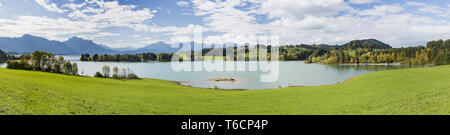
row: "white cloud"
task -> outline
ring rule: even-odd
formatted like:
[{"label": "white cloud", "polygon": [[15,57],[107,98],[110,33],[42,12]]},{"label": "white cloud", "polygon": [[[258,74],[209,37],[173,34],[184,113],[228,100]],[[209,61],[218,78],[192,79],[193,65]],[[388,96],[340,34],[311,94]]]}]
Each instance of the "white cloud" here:
[{"label": "white cloud", "polygon": [[[392,4],[381,3],[362,9],[353,8],[348,4],[364,4],[378,1],[376,0],[351,0],[347,3],[343,0],[231,0],[224,1],[208,0],[194,0],[183,4],[175,3],[179,6],[192,6],[192,11],[182,11],[201,18],[203,25],[193,24],[187,24],[183,26],[160,26],[151,22],[154,15],[157,11],[165,11],[161,8],[152,9],[144,8],[138,8],[134,5],[121,5],[116,1],[90,0],[78,4],[72,3],[61,5],[57,5],[47,0],[41,0],[41,5],[50,11],[66,13],[59,18],[20,16],[10,19],[0,18],[0,36],[20,36],[27,33],[45,37],[55,40],[64,39],[64,36],[80,34],[86,38],[93,39],[103,37],[120,36],[116,33],[103,32],[103,29],[110,27],[126,27],[138,32],[148,32],[148,35],[129,35],[133,41],[123,38],[122,42],[115,40],[102,42],[115,47],[136,46],[156,42],[160,40],[168,41],[172,38],[191,42],[194,29],[201,29],[205,32],[212,33],[203,38],[206,42],[216,39],[222,39],[238,43],[259,35],[272,36],[279,36],[282,44],[297,44],[304,43],[311,44],[315,43],[340,44],[356,39],[369,38],[375,38],[397,47],[411,43],[450,37],[450,11],[447,5],[437,5],[415,2],[399,2]],[[259,20],[261,16],[265,18],[262,24]]]},{"label": "white cloud", "polygon": [[[240,37],[262,35],[268,35],[279,36],[282,44],[288,44],[311,43],[341,44],[356,39],[371,38],[375,38],[395,46],[406,45],[413,42],[425,41],[443,38],[450,36],[450,28],[448,20],[437,20],[433,18],[407,12],[403,6],[399,4],[385,5],[378,5],[368,9],[361,10],[350,7],[345,2],[340,0],[328,1],[297,1],[293,0],[277,1],[268,0],[255,2],[256,7],[252,7],[251,10],[242,10],[242,2],[236,1],[227,1],[217,2],[205,0],[194,0],[193,5],[194,15],[198,16],[202,16],[205,23],[205,29],[214,32],[220,32],[225,34],[219,34],[206,37],[203,39],[214,39],[219,38],[239,41]],[[266,24],[260,24],[256,22],[255,14],[266,15],[274,20]],[[178,37],[186,40],[187,37]]]},{"label": "white cloud", "polygon": [[122,35],[117,33],[103,32],[100,32],[96,33],[83,35],[79,35],[79,37],[90,40],[93,40],[97,38],[107,37],[114,36],[118,36]]},{"label": "white cloud", "polygon": [[428,4],[418,2],[414,2],[410,1],[405,3],[407,4],[405,5],[410,6],[425,6]]},{"label": "white cloud", "polygon": [[59,13],[63,13],[67,10],[64,10],[58,7],[57,4],[49,2],[51,1],[49,0],[35,0],[35,2],[42,6],[46,9],[50,11]]},{"label": "white cloud", "polygon": [[74,10],[81,8],[87,4],[85,3],[78,4],[70,3],[68,4],[64,4],[63,7],[66,7],[71,9]]},{"label": "white cloud", "polygon": [[342,0],[285,0],[281,1],[277,0],[268,0],[263,2],[261,6],[261,13],[265,13],[271,18],[282,18],[294,20],[300,20],[308,16],[322,16],[335,15],[342,11],[351,8]]},{"label": "white cloud", "polygon": [[259,26],[256,22],[256,19],[252,13],[250,13],[254,11],[244,11],[236,8],[241,6],[247,1],[238,1],[236,0],[219,2],[215,2],[204,0],[194,0],[193,3],[194,15],[203,17],[203,21],[207,24],[204,26],[208,28],[205,29],[216,32],[223,32],[235,35],[253,35],[257,34],[259,30]]},{"label": "white cloud", "polygon": [[[417,11],[418,11],[422,13],[431,14],[441,17],[450,17],[450,8],[444,8],[437,5],[433,5],[424,3],[416,2],[408,2],[404,5],[409,6],[418,7]],[[449,4],[448,6],[450,6]]]},{"label": "white cloud", "polygon": [[[31,34],[48,38],[54,40],[64,40],[71,35],[77,35],[89,39],[93,39],[101,37],[118,36],[117,33],[102,32],[102,28],[113,27],[127,27],[134,28],[135,25],[142,24],[151,19],[157,11],[146,8],[135,10],[136,6],[134,5],[121,5],[116,1],[90,0],[85,1],[79,4],[72,3],[61,5],[65,8],[64,10],[60,8],[56,4],[49,0],[36,0],[37,3],[50,11],[61,13],[68,13],[67,17],[63,16],[56,18],[33,16],[17,16],[10,19],[0,18],[0,30],[5,32],[0,33],[0,36],[16,37],[25,34]],[[83,33],[93,33],[91,34],[85,34]]]},{"label": "white cloud", "polygon": [[189,2],[185,1],[179,1],[175,3],[177,4],[176,5],[180,7],[189,7]]},{"label": "white cloud", "polygon": [[141,36],[137,34],[133,34],[132,36],[133,38],[137,38],[141,37]]},{"label": "white cloud", "polygon": [[402,6],[398,5],[382,5],[378,6],[375,6],[373,9],[363,10],[358,13],[360,15],[365,15],[380,16],[392,13],[397,13],[402,11],[405,9]]},{"label": "white cloud", "polygon": [[46,17],[26,16],[20,16],[12,19],[6,19],[0,18],[0,31],[4,31],[0,33],[1,36],[7,36],[9,37],[14,36],[16,37],[21,36],[24,34],[30,34],[47,37],[53,40],[64,40],[64,38],[61,38],[60,35],[80,33],[89,32],[98,32],[97,26],[88,22],[82,21],[74,21],[67,19],[63,18],[59,18],[55,19]]},{"label": "white cloud", "polygon": [[[144,23],[149,20],[155,15],[152,14],[157,12],[157,10],[151,10],[147,8],[144,8],[140,10],[133,10],[137,7],[134,5],[120,5],[118,1],[91,0],[81,4],[76,5],[78,4],[64,5],[68,7],[73,7],[71,11],[68,16],[73,19],[76,19],[100,24],[99,27],[110,27],[114,26],[119,27],[132,27],[136,24]],[[85,6],[87,8],[81,8]]]},{"label": "white cloud", "polygon": [[379,0],[349,0],[350,3],[355,4],[365,4],[379,2]]},{"label": "white cloud", "polygon": [[0,1],[0,6],[2,6],[3,5]]},{"label": "white cloud", "polygon": [[139,31],[154,32],[158,33],[162,33],[166,35],[173,36],[186,35],[193,34],[191,33],[195,30],[193,29],[203,29],[205,33],[207,31],[209,30],[202,27],[203,26],[190,24],[184,27],[180,27],[170,26],[162,27],[155,25],[135,25],[134,30]]}]

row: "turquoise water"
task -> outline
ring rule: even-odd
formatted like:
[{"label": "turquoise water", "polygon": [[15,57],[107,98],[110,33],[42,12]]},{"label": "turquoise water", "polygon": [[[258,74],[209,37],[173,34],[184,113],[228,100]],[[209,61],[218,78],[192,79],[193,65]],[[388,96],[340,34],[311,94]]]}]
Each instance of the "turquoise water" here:
[{"label": "turquoise water", "polygon": [[[152,78],[175,81],[179,81],[184,85],[207,88],[212,88],[216,87],[224,89],[263,89],[283,87],[294,86],[315,86],[332,84],[344,81],[352,77],[376,71],[400,68],[406,68],[406,66],[390,65],[332,65],[310,64],[305,64],[304,61],[279,61],[279,75],[275,82],[260,82],[260,75],[264,74],[268,74],[268,72],[258,71],[214,71],[210,72],[206,71],[185,71],[177,72],[172,69],[172,64],[169,62],[81,62],[78,60],[79,56],[64,56],[73,62],[77,62],[79,70],[79,74],[93,76],[95,72],[100,71],[105,64],[111,67],[116,66],[120,68],[129,68],[141,78]],[[233,82],[218,82],[210,80],[216,78],[234,78],[237,80]],[[239,63],[249,65],[249,62],[240,61],[233,64]],[[0,67],[5,67],[5,64],[0,64]],[[190,64],[195,64],[192,62],[186,62]],[[226,64],[230,64],[232,62],[226,62]]]}]

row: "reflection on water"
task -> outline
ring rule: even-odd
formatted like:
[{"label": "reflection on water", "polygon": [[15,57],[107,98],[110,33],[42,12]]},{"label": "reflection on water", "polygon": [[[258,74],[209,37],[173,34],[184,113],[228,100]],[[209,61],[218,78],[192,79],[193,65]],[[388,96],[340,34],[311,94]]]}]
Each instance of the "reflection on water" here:
[{"label": "reflection on water", "polygon": [[[269,73],[268,72],[256,71],[232,71],[234,72],[216,71],[211,72],[203,71],[187,71],[177,72],[172,69],[170,62],[143,62],[139,63],[123,62],[81,62],[78,60],[79,56],[64,56],[73,62],[77,62],[79,69],[79,73],[85,75],[93,76],[95,72],[100,71],[103,65],[107,65],[111,67],[116,66],[120,68],[129,68],[141,78],[153,78],[166,80],[179,81],[184,85],[199,87],[210,88],[216,87],[226,89],[263,89],[283,87],[294,86],[314,86],[332,84],[344,81],[349,78],[371,72],[383,70],[404,68],[408,68],[410,66],[400,65],[332,65],[310,64],[306,64],[302,61],[280,61],[279,66],[279,77],[277,81],[273,82],[260,82],[260,75]],[[210,81],[214,78],[234,78],[237,80],[232,82],[222,81],[223,82]],[[236,64],[240,62],[248,66],[250,62],[238,61],[232,63]],[[196,62],[187,62],[193,64]],[[229,64],[231,62],[225,62]]]},{"label": "reflection on water", "polygon": [[340,70],[351,69],[358,70],[375,71],[381,70],[396,69],[408,68],[417,67],[422,67],[424,66],[414,65],[323,65],[332,68],[334,68]]}]

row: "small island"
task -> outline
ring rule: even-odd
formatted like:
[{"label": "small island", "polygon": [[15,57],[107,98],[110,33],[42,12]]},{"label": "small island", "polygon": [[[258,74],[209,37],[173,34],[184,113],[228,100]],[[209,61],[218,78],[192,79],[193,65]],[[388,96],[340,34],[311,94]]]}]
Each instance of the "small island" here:
[{"label": "small island", "polygon": [[234,78],[212,78],[214,79],[209,79],[208,81],[223,82],[234,82],[237,80]]}]

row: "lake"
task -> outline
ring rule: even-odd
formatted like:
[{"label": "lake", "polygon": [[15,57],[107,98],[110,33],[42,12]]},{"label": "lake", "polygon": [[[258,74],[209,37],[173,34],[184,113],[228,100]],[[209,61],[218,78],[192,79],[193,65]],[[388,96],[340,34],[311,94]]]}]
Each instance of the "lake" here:
[{"label": "lake", "polygon": [[[172,69],[172,64],[169,62],[83,62],[79,61],[79,56],[65,56],[66,59],[73,62],[77,62],[79,70],[79,74],[93,76],[97,71],[101,71],[103,65],[107,65],[111,67],[116,66],[120,68],[129,68],[141,78],[151,78],[175,81],[181,82],[181,84],[190,86],[208,88],[212,88],[216,87],[224,89],[263,89],[283,87],[294,86],[315,86],[332,84],[344,81],[352,77],[376,71],[401,68],[408,68],[408,66],[392,65],[333,65],[311,64],[305,64],[304,61],[279,61],[279,76],[277,80],[273,82],[260,82],[260,74],[267,74],[267,72],[259,71],[214,71],[210,72],[206,71],[185,71],[177,72]],[[236,81],[218,81],[210,80],[217,78],[234,78]],[[242,61],[232,62],[236,64],[238,63],[245,64],[248,69],[249,62]],[[0,67],[5,67],[5,64],[0,64]],[[196,62],[188,62],[187,63],[193,64]],[[225,62],[229,64],[231,62]]]}]

